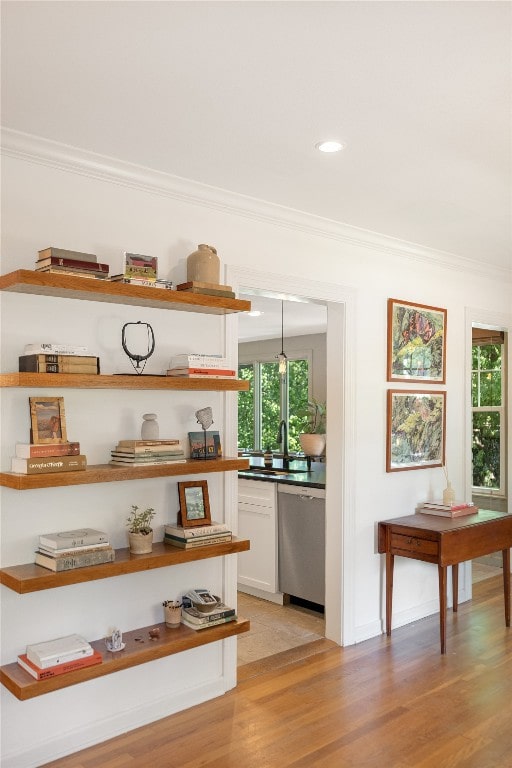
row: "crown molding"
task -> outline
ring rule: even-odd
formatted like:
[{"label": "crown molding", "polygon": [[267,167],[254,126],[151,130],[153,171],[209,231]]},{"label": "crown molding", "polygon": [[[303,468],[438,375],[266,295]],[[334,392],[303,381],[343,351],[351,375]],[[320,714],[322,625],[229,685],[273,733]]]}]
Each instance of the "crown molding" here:
[{"label": "crown molding", "polygon": [[472,259],[433,249],[266,201],[169,174],[8,128],[1,127],[1,153],[6,156],[111,183],[120,184],[146,192],[172,198],[186,203],[205,207],[323,238],[335,240],[344,244],[369,249],[378,253],[416,261],[451,270],[469,272],[491,279],[512,282],[512,270],[494,265],[484,264]]}]

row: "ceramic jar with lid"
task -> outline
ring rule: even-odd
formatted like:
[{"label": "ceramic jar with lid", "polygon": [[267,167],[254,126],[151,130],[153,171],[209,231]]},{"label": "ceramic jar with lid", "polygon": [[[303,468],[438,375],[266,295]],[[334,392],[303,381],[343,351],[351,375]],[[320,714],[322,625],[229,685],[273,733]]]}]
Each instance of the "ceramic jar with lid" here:
[{"label": "ceramic jar with lid", "polygon": [[205,244],[199,244],[197,250],[189,255],[187,259],[187,282],[192,281],[210,283],[218,285],[220,281],[220,261],[215,247]]}]

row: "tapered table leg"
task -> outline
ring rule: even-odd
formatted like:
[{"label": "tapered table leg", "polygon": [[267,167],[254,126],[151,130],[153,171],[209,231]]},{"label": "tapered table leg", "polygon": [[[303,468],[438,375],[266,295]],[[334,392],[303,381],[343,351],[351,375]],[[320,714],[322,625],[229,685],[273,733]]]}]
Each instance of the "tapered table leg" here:
[{"label": "tapered table leg", "polygon": [[458,583],[459,567],[459,563],[452,565],[452,581],[453,603],[453,612],[457,612],[458,608]]},{"label": "tapered table leg", "polygon": [[440,615],[440,632],[441,654],[445,654],[446,650],[446,623],[447,601],[447,567],[438,565],[439,585]]},{"label": "tapered table leg", "polygon": [[393,579],[394,565],[394,555],[388,552],[386,554],[386,632],[387,636],[391,636],[392,614]]},{"label": "tapered table leg", "polygon": [[506,626],[510,628],[510,549],[506,549],[502,550],[503,568],[504,595],[505,611],[505,618]]}]

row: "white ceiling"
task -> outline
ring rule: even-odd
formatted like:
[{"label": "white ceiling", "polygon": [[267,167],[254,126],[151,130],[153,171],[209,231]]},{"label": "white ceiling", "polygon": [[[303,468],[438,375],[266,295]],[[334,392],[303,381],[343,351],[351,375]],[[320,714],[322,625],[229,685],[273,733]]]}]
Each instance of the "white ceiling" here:
[{"label": "white ceiling", "polygon": [[278,338],[307,335],[317,333],[325,333],[327,329],[327,306],[304,300],[294,300],[288,299],[283,302],[279,299],[253,294],[240,294],[240,298],[251,300],[252,311],[262,312],[260,316],[253,316],[242,312],[238,317],[238,337],[240,342],[245,342]]},{"label": "white ceiling", "polygon": [[[2,124],[7,127],[415,243],[504,267],[511,265],[511,76],[512,4],[508,2],[249,2],[89,1],[25,2],[2,0]],[[324,156],[313,148],[316,141],[339,137],[348,143],[344,153]]]}]

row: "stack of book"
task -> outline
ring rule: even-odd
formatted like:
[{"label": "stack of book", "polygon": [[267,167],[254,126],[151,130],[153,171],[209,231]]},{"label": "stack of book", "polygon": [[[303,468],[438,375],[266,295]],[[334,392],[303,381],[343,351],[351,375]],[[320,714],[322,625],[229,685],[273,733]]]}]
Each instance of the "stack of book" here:
[{"label": "stack of book", "polygon": [[169,286],[169,281],[158,280],[157,272],[158,264],[158,258],[144,255],[125,252],[124,257],[123,271],[111,277],[111,281],[117,282],[128,283],[149,287],[172,287],[172,282]]},{"label": "stack of book", "polygon": [[89,374],[96,375],[100,373],[100,362],[99,357],[88,355],[53,353],[26,353],[19,357],[19,372],[56,373],[71,374],[69,373],[82,374]]},{"label": "stack of book", "polygon": [[164,531],[164,543],[184,549],[188,549],[220,543],[228,542],[232,540],[232,532],[225,523],[219,523],[213,522],[209,525],[189,527],[185,528],[177,525],[166,525]]},{"label": "stack of book", "polygon": [[178,439],[170,439],[144,440],[120,440],[115,448],[111,452],[111,464],[120,465],[131,465],[144,466],[160,464],[167,464],[186,461],[184,450]]},{"label": "stack of book", "polygon": [[183,354],[173,357],[170,362],[169,369],[165,372],[170,376],[196,378],[226,378],[230,379],[236,377],[236,370],[230,367],[227,358],[217,355],[195,354]]},{"label": "stack of book", "polygon": [[416,512],[418,513],[434,515],[451,518],[459,517],[478,513],[478,507],[471,502],[456,501],[449,504],[445,504],[441,501],[426,501],[417,506]]},{"label": "stack of book", "polygon": [[193,606],[187,607],[183,606],[182,611],[182,623],[194,630],[200,630],[217,625],[227,623],[231,621],[235,621],[237,617],[235,609],[229,607],[221,602],[213,610],[206,612],[200,611]]},{"label": "stack of book", "polygon": [[83,277],[101,279],[108,279],[109,275],[109,265],[105,263],[99,263],[96,255],[58,248],[50,247],[38,252],[38,260],[36,261],[35,270],[43,272],[63,274],[69,274]]},{"label": "stack of book", "polygon": [[18,656],[17,663],[33,677],[38,680],[44,680],[58,675],[101,663],[102,659],[101,653],[93,648],[85,639],[77,635],[71,635],[53,640],[27,646],[26,653]]},{"label": "stack of book", "polygon": [[80,454],[80,444],[76,442],[56,443],[49,443],[42,444],[28,443],[17,443],[15,448],[16,456],[11,458],[11,471],[20,474],[38,474],[77,471],[84,471],[87,467],[87,460],[85,455]]},{"label": "stack of book", "polygon": [[177,285],[177,290],[193,293],[231,298],[235,298],[235,294],[232,289],[232,286],[198,281],[189,281]]},{"label": "stack of book", "polygon": [[108,534],[102,531],[88,528],[84,529],[43,534],[39,538],[39,547],[36,552],[35,563],[52,571],[58,572],[107,563],[115,561],[115,550],[110,546]]}]

